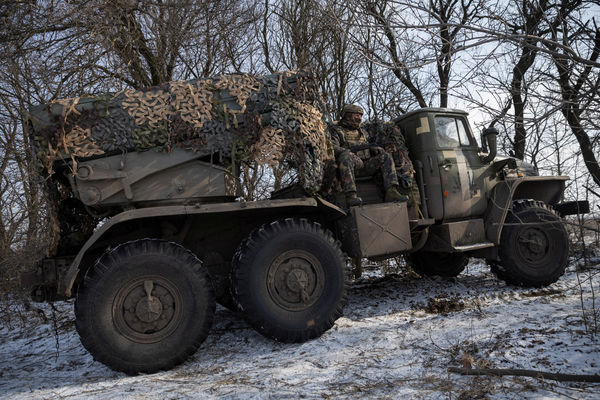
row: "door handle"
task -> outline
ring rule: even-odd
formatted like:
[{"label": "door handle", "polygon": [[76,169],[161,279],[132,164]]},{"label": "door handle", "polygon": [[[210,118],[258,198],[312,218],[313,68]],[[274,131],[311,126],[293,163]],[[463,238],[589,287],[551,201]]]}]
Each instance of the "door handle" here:
[{"label": "door handle", "polygon": [[448,170],[452,167],[453,163],[450,161],[446,159],[439,164],[441,168],[442,168],[447,171]]}]

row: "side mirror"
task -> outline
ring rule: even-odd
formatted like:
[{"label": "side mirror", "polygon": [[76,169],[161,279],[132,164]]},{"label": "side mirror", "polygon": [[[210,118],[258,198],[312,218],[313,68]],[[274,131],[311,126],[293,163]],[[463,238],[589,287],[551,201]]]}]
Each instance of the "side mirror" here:
[{"label": "side mirror", "polygon": [[482,150],[485,151],[489,149],[487,156],[481,156],[480,158],[482,163],[487,164],[494,160],[497,153],[497,137],[499,133],[497,129],[493,127],[489,127],[484,130],[482,134]]}]

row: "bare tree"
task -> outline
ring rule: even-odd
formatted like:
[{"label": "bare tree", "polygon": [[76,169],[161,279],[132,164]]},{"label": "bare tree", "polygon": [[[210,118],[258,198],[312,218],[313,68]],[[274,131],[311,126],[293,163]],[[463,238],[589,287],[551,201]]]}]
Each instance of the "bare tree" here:
[{"label": "bare tree", "polygon": [[542,39],[555,29],[559,19],[553,18],[553,14],[567,15],[581,5],[581,0],[563,0],[560,5],[553,1],[545,0],[535,1],[529,0],[511,1],[508,11],[501,15],[493,13],[490,18],[506,21],[503,25],[504,30],[501,34],[513,44],[516,51],[517,57],[513,62],[512,75],[509,90],[509,98],[505,106],[496,119],[504,118],[512,106],[514,113],[514,137],[512,141],[513,154],[516,158],[523,159],[525,155],[527,128],[525,124],[525,117],[527,98],[527,74],[534,64],[539,53]]},{"label": "bare tree", "polygon": [[[354,44],[368,60],[388,69],[413,97],[405,109],[414,104],[420,107],[431,105],[433,97],[438,97],[439,106],[447,108],[452,79],[457,70],[453,64],[459,53],[472,46],[469,26],[482,18],[483,2],[478,0],[459,1],[455,0],[428,0],[415,3],[388,0],[379,2],[369,1],[352,1],[349,6],[352,18],[345,21],[340,20],[341,25],[346,24],[348,32]],[[428,76],[430,72],[436,76],[433,80]]]},{"label": "bare tree", "polygon": [[[412,94],[416,100],[419,106],[424,107],[428,105],[422,92],[413,78],[410,66],[406,57],[401,55],[403,51],[398,42],[396,29],[406,30],[406,22],[402,21],[393,21],[392,18],[396,13],[394,9],[389,5],[395,3],[386,1],[382,2],[375,2],[369,1],[361,4],[362,10],[370,17],[381,35],[379,36],[380,44],[379,48],[384,49],[387,53],[382,53],[373,51],[369,52],[368,56],[387,64],[393,73],[397,78]],[[389,62],[384,61],[389,57]]]},{"label": "bare tree", "polygon": [[80,1],[66,2],[10,1],[0,3],[0,50],[4,56],[0,59],[0,259],[6,261],[26,252],[29,256],[20,261],[32,261],[34,252],[51,250],[58,223],[50,218],[43,179],[39,178],[36,162],[29,151],[29,137],[24,125],[24,117],[31,106],[59,98],[79,96],[83,94],[115,91],[125,86],[137,87],[158,84],[171,80],[242,69],[250,53],[248,36],[254,16],[252,4],[239,0],[216,2],[186,2],[143,0]]},{"label": "bare tree", "polygon": [[434,45],[437,71],[440,87],[440,107],[448,107],[448,94],[454,58],[459,49],[461,39],[460,36],[464,31],[468,29],[467,25],[475,22],[482,17],[479,14],[483,7],[483,3],[477,0],[464,0],[459,2],[458,0],[430,0],[429,5],[429,15],[440,25],[435,31],[436,40]]},{"label": "bare tree", "polygon": [[[600,186],[600,168],[596,154],[599,143],[592,141],[586,127],[591,127],[593,131],[597,131],[598,126],[595,122],[600,114],[600,100],[598,96],[600,88],[600,72],[591,64],[597,62],[600,54],[600,29],[594,19],[583,22],[579,19],[571,19],[570,16],[562,15],[557,29],[552,32],[552,42],[546,43],[546,47],[550,50],[552,59],[557,71],[556,81],[559,87],[562,101],[560,109],[572,132],[578,142],[585,165],[596,184]],[[566,49],[580,50],[579,56],[589,61],[588,65],[582,65],[573,59],[572,53]],[[564,46],[559,47],[559,43]]]},{"label": "bare tree", "polygon": [[327,117],[334,118],[345,103],[353,98],[349,92],[350,80],[355,76],[359,63],[358,57],[352,57],[351,47],[346,39],[343,31],[339,29],[336,18],[331,18],[332,14],[337,16],[344,12],[344,3],[338,0],[323,1],[315,0],[292,1],[288,0],[265,0],[260,9],[261,21],[260,26],[257,30],[256,37],[261,46],[265,69],[270,72],[283,69],[302,70],[312,72],[319,82],[324,99],[323,110]]},{"label": "bare tree", "polygon": [[325,103],[329,105],[328,116],[332,119],[336,119],[345,104],[356,102],[356,87],[355,83],[361,66],[361,60],[349,42],[345,32],[339,29],[336,18],[331,18],[332,13],[337,16],[343,15],[345,6],[343,2],[335,0],[329,2],[326,7],[319,8],[325,34],[328,39],[322,55],[318,60],[317,67],[319,73],[322,91],[325,96]]},{"label": "bare tree", "polygon": [[206,1],[196,1],[184,2],[169,0],[156,2],[150,1],[110,0],[112,1],[85,1],[73,4],[80,9],[75,15],[81,20],[81,34],[91,34],[90,47],[95,44],[101,46],[106,64],[98,63],[95,67],[135,87],[156,85],[188,75],[205,77],[217,73],[224,72],[224,64],[229,65],[233,62],[237,62],[233,69],[239,69],[241,57],[237,57],[237,45],[243,46],[243,37],[248,26],[254,19],[254,14],[248,3],[237,0],[229,0],[216,2]]}]

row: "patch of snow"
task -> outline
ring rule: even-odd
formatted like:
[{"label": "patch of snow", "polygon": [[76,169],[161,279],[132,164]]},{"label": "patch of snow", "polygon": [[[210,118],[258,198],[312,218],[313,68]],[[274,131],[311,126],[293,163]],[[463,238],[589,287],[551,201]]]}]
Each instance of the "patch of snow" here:
[{"label": "patch of snow", "polygon": [[[600,300],[595,299],[599,292],[600,265],[578,273],[572,266],[558,282],[543,289],[525,289],[508,286],[496,279],[481,261],[472,261],[464,273],[453,279],[400,277],[396,275],[383,276],[372,270],[351,286],[344,317],[340,318],[332,329],[319,338],[302,344],[282,344],[268,340],[251,329],[238,314],[218,308],[210,335],[197,352],[185,363],[171,370],[149,375],[129,376],[116,372],[93,360],[81,344],[75,330],[72,301],[56,302],[54,310],[48,304],[37,304],[44,316],[39,323],[17,323],[0,328],[0,399],[60,398],[65,399],[97,399],[274,398],[463,398],[484,397],[496,399],[531,398],[562,398],[595,399],[599,397],[600,384],[566,383],[521,377],[472,377],[448,373],[448,367],[460,367],[466,358],[474,367],[529,369],[558,373],[600,374],[600,341],[593,329],[599,318]],[[445,303],[454,311],[432,313],[431,306]]]}]

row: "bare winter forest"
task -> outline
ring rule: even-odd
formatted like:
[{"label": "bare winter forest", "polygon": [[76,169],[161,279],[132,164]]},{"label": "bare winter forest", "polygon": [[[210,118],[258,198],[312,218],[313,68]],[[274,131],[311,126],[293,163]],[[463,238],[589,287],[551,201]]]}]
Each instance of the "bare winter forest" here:
[{"label": "bare winter forest", "polygon": [[[220,1],[194,0],[5,0],[0,3],[0,302],[0,325],[28,319],[24,314],[43,314],[49,331],[48,313],[59,313],[63,324],[73,319],[68,302],[40,309],[21,299],[27,292],[18,287],[18,276],[55,246],[44,193],[23,127],[23,111],[35,105],[63,98],[153,86],[171,81],[194,79],[237,72],[261,75],[283,70],[309,70],[319,81],[325,118],[336,121],[344,104],[359,103],[366,111],[365,119],[386,121],[421,107],[467,109],[475,132],[494,125],[500,131],[498,150],[537,166],[541,175],[570,175],[564,200],[590,200],[592,213],[584,220],[570,219],[573,239],[569,282],[578,282],[580,268],[586,269],[585,289],[562,286],[556,290],[577,290],[574,300],[582,299],[569,315],[580,313],[585,349],[598,360],[598,305],[595,299],[597,287],[598,224],[594,219],[600,215],[600,0],[403,0],[366,1],[358,0],[224,0]],[[265,198],[273,188],[269,172],[259,165],[245,165],[244,194],[248,200]],[[379,303],[359,285],[351,289],[370,305],[350,315],[351,320],[366,320]],[[223,309],[228,325],[222,322],[218,329],[231,336],[230,326],[250,335]],[[455,360],[466,351],[448,344],[436,350]],[[333,395],[360,396],[360,392],[328,389],[323,392],[323,398]],[[494,298],[497,288],[478,272],[469,279],[483,281]],[[2,369],[10,363],[0,342],[0,382],[4,381]],[[461,391],[443,388],[432,393],[440,397],[457,397]],[[598,362],[586,365],[575,372],[598,375]],[[295,355],[274,345],[259,343],[269,351],[283,351],[292,360]],[[373,395],[399,397],[399,392],[376,389]],[[363,329],[343,319],[336,329]],[[90,372],[106,380],[113,376],[104,369]],[[204,389],[215,397],[233,395],[216,389]],[[26,375],[7,371],[7,379],[26,379]],[[580,390],[591,399],[598,386]],[[215,367],[197,363],[198,355],[192,365],[196,370]],[[509,398],[520,396],[507,388],[501,393]],[[519,301],[537,294],[518,292]],[[487,396],[490,391],[475,391],[465,394]],[[394,307],[386,302],[385,312],[394,315]],[[452,294],[439,288],[431,296]],[[308,347],[309,354],[329,350]],[[20,392],[12,387],[0,397]],[[384,359],[387,343],[377,350]],[[76,363],[92,362],[77,355]],[[53,397],[57,393],[43,392],[40,397]],[[490,314],[488,301],[481,312]],[[104,392],[106,399],[120,393]],[[365,329],[375,329],[369,319]],[[577,399],[579,391],[567,393]],[[174,382],[181,376],[167,376]],[[295,397],[285,391],[281,397]],[[243,344],[235,350],[245,352]],[[438,345],[441,337],[431,339]],[[486,342],[492,352],[494,344]]]}]

